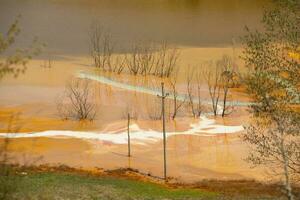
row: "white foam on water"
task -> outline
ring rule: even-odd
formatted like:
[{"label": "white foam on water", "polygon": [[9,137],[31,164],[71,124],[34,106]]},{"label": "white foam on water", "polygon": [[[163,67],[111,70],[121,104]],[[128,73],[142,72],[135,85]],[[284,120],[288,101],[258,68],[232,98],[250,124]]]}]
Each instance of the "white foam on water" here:
[{"label": "white foam on water", "polygon": [[[104,132],[73,131],[56,130],[52,130],[40,132],[28,133],[0,133],[0,137],[15,138],[34,138],[39,137],[62,138],[74,138],[90,140],[99,140],[116,144],[127,144],[127,130],[122,128],[121,132],[112,131]],[[187,135],[210,136],[214,136],[218,134],[231,133],[236,133],[244,130],[243,126],[232,126],[218,125],[214,119],[209,119],[203,116],[198,122],[190,125],[190,129],[185,131],[177,132],[166,132],[167,137],[175,135]],[[162,140],[162,134],[161,132],[149,129],[150,130],[144,130],[140,128],[137,124],[132,124],[130,127],[130,132],[131,142],[136,144],[145,145],[148,143],[153,143]]]},{"label": "white foam on water", "polygon": [[[143,93],[156,96],[161,94],[161,93],[160,89],[156,89],[150,88],[143,86],[133,85],[126,83],[121,82],[102,75],[96,74],[91,73],[83,71],[78,71],[77,76],[79,78],[92,80],[104,84],[121,89],[132,91],[140,93]],[[241,106],[248,106],[253,104],[250,102],[229,101],[227,101],[227,102],[228,105]],[[187,100],[187,95],[178,94],[177,99],[179,101],[185,101],[186,98]],[[212,103],[210,99],[202,99],[201,101],[202,103],[211,105]],[[217,106],[217,111],[218,113],[222,113],[222,106],[218,105]],[[170,95],[166,97],[169,99],[173,99],[173,96],[169,90],[168,92]],[[198,103],[198,98],[193,98],[192,100],[193,102]]]}]

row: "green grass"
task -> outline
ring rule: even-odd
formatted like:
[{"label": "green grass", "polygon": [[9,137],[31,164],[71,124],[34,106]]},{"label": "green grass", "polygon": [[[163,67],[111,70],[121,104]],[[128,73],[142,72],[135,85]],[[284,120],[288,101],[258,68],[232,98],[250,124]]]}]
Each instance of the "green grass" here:
[{"label": "green grass", "polygon": [[169,188],[153,183],[114,177],[99,177],[73,173],[74,172],[32,172],[26,175],[14,175],[4,178],[0,176],[0,181],[3,183],[9,183],[11,188],[10,195],[7,199],[22,199],[31,200],[35,199],[40,200],[56,199],[71,200],[83,199],[100,200],[222,200],[247,200],[276,199],[273,197],[259,196],[251,197],[243,195],[234,195],[224,194],[217,192],[213,192],[197,189],[175,189]]},{"label": "green grass", "polygon": [[119,178],[107,177],[95,177],[64,173],[48,173],[36,173],[21,177],[20,176],[14,177],[16,183],[18,183],[18,187],[14,192],[13,198],[18,199],[87,199],[130,200],[137,199],[141,200],[160,199],[172,199],[177,200],[186,199],[215,199],[219,195],[212,192],[204,191],[197,189],[170,189],[153,183],[149,183],[138,181]]}]

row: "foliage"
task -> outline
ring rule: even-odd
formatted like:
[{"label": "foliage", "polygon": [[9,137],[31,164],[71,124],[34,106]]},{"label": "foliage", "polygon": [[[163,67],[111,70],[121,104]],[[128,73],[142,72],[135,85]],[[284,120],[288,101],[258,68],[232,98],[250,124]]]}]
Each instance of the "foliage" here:
[{"label": "foliage", "polygon": [[[39,45],[37,39],[35,38],[32,43],[29,47],[24,49],[14,48],[13,47],[19,34],[20,34],[21,30],[19,26],[19,21],[20,17],[18,17],[10,26],[7,32],[8,33],[0,33],[0,56],[3,56],[4,58],[0,57],[0,81],[5,75],[9,74],[13,74],[16,78],[20,73],[24,73],[26,70],[26,66],[28,62],[32,57],[33,56],[38,55],[41,51],[41,45]],[[8,52],[12,50],[12,53]]]},{"label": "foliage", "polygon": [[249,161],[256,165],[264,164],[274,166],[274,169],[280,169],[280,173],[283,177],[286,194],[289,199],[293,199],[291,184],[292,178],[299,179],[300,169],[300,125],[299,121],[300,117],[299,109],[300,95],[300,60],[296,57],[291,55],[300,55],[300,22],[299,9],[300,2],[292,0],[281,1],[277,0],[273,9],[265,11],[263,16],[264,32],[252,31],[248,28],[245,28],[248,32],[244,39],[245,48],[243,58],[249,70],[249,74],[245,80],[248,93],[253,98],[254,102],[251,107],[252,114],[256,117],[251,125],[247,127],[247,132],[244,136],[245,141],[249,143],[254,147],[249,157]]},{"label": "foliage", "polygon": [[[10,164],[13,160],[14,162],[14,157],[8,152],[11,141],[9,138],[4,138],[4,139],[0,141],[0,199],[2,200],[11,199],[11,198],[15,191],[19,182],[12,178],[14,176],[15,172],[14,168],[11,167]],[[19,114],[14,114],[9,117],[9,121],[7,129],[7,134],[11,134],[15,133],[19,131],[20,127],[15,125],[16,122],[19,118]]]}]

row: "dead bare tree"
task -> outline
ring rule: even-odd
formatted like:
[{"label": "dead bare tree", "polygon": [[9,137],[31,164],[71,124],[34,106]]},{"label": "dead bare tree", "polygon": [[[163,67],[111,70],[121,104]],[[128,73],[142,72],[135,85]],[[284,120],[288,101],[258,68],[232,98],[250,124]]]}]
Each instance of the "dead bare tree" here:
[{"label": "dead bare tree", "polygon": [[148,75],[152,73],[153,68],[155,61],[155,55],[154,48],[152,43],[144,43],[139,49],[139,55],[138,57],[139,63],[141,66],[140,74],[144,75]]},{"label": "dead bare tree", "polygon": [[95,66],[101,68],[103,68],[103,66],[101,66],[101,63],[103,63],[103,61],[101,61],[102,57],[101,52],[102,32],[102,30],[100,26],[95,24],[93,24],[91,28],[91,30],[89,34],[90,36],[90,42],[91,48],[90,46],[91,55],[94,61]]},{"label": "dead bare tree", "polygon": [[187,73],[187,79],[186,77],[187,83],[187,92],[188,100],[188,104],[191,110],[192,114],[195,119],[196,116],[196,112],[194,102],[193,94],[194,92],[192,83],[194,78],[194,72],[193,68],[189,67]]},{"label": "dead bare tree", "polygon": [[233,107],[227,105],[228,96],[231,88],[234,86],[235,77],[236,77],[235,65],[232,58],[226,55],[225,55],[219,60],[218,60],[216,64],[219,69],[220,67],[221,72],[220,77],[221,75],[221,84],[220,86],[222,90],[223,96],[222,101],[222,117],[226,116],[225,115],[230,113],[233,109]]},{"label": "dead bare tree", "polygon": [[159,45],[158,50],[156,54],[156,60],[154,66],[154,72],[153,74],[160,77],[170,77],[175,68],[180,54],[179,50],[175,47],[173,48],[169,47],[169,46],[165,40],[164,42],[163,42]]},{"label": "dead bare tree", "polygon": [[202,75],[201,68],[197,68],[195,72],[196,81],[197,93],[197,103],[196,107],[197,117],[200,117],[202,113],[203,109],[202,101],[201,99],[201,95],[202,79]]},{"label": "dead bare tree", "polygon": [[112,37],[100,24],[95,23],[91,25],[91,30],[89,35],[90,39],[90,52],[96,67],[101,69],[105,71],[115,72],[120,74],[124,69],[125,65],[127,67],[129,72],[134,75],[153,75],[161,77],[170,77],[174,70],[176,66],[179,56],[180,52],[176,47],[172,47],[168,45],[165,41],[158,45],[154,45],[154,43],[148,42],[134,42],[132,45],[131,52],[125,56],[117,55],[113,55],[113,50]]},{"label": "dead bare tree", "polygon": [[[124,65],[128,68],[129,72],[133,75],[153,75],[161,77],[161,78],[166,77],[170,77],[174,70],[176,66],[179,56],[179,50],[176,48],[172,48],[168,46],[166,42],[164,42],[158,45],[154,45],[154,43],[148,42],[134,42],[132,45],[131,52],[125,56],[124,62],[121,62],[121,65],[117,65],[119,66],[117,71],[123,71]],[[111,62],[112,57],[109,53],[108,55],[105,62]],[[115,68],[114,67],[110,67],[110,70]],[[116,70],[111,70],[114,71]]]},{"label": "dead bare tree", "polygon": [[90,81],[85,79],[86,80],[76,79],[72,79],[67,85],[64,93],[63,96],[58,99],[57,105],[57,109],[59,114],[61,118],[65,119],[86,120],[94,120],[94,119],[96,115],[96,108],[95,104],[91,99],[92,95],[90,85]]},{"label": "dead bare tree", "polygon": [[89,34],[90,36],[90,47],[91,55],[94,61],[95,67],[100,68],[105,71],[107,70],[111,71],[111,68],[110,61],[113,49],[112,47],[111,36],[108,32],[106,32],[102,26],[96,23],[93,23]]},{"label": "dead bare tree", "polygon": [[94,61],[95,66],[105,71],[114,72],[118,74],[122,73],[125,67],[126,61],[126,56],[122,55],[116,55],[118,54],[113,55],[113,53],[115,45],[113,44],[112,35],[107,31],[100,25],[96,23],[95,23],[91,25],[90,38],[90,47],[91,55]]},{"label": "dead bare tree", "polygon": [[202,116],[201,115],[203,110],[203,106],[201,97],[202,77],[201,67],[196,66],[194,67],[189,67],[187,72],[187,76],[186,80],[187,84],[187,90],[188,104],[191,110],[192,114],[194,118]]},{"label": "dead bare tree", "polygon": [[125,62],[126,65],[129,70],[130,73],[134,75],[138,75],[141,71],[142,66],[140,65],[139,54],[139,45],[135,43],[132,46],[131,52],[132,51],[129,55],[126,55]]},{"label": "dead bare tree", "polygon": [[179,69],[177,68],[173,74],[170,79],[170,84],[172,93],[171,94],[173,97],[173,110],[172,119],[174,120],[176,117],[179,110],[185,103],[186,99],[180,101],[178,98],[179,95],[177,86],[177,82]]},{"label": "dead bare tree", "polygon": [[156,62],[157,57],[155,51],[155,49],[152,43],[146,42],[141,42],[139,43],[135,42],[132,46],[131,53],[126,58],[126,64],[131,74],[136,75],[140,74],[143,75],[148,75],[152,73],[153,67]]},{"label": "dead bare tree", "polygon": [[221,85],[221,71],[219,67],[215,66],[210,63],[207,70],[205,70],[203,74],[207,84],[211,101],[212,105],[212,109],[215,116],[217,116],[218,112],[219,100],[220,100],[221,90],[220,83]]},{"label": "dead bare tree", "polygon": [[167,59],[165,63],[166,63],[165,68],[163,75],[163,77],[170,77],[176,67],[177,62],[179,57],[179,52],[177,48],[169,48],[167,52],[167,56],[166,59]]},{"label": "dead bare tree", "polygon": [[122,55],[115,55],[114,57],[110,57],[108,64],[110,71],[114,72],[118,74],[121,74],[123,71],[125,67],[126,57]]}]

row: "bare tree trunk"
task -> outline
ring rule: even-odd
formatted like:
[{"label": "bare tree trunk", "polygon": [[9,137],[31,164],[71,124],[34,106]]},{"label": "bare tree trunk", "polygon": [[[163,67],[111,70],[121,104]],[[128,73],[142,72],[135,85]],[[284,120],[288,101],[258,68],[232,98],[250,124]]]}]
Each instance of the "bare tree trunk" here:
[{"label": "bare tree trunk", "polygon": [[226,106],[227,99],[228,89],[224,89],[223,105],[222,113],[222,117],[224,117],[225,116]]},{"label": "bare tree trunk", "polygon": [[221,85],[220,87],[221,77],[220,70],[217,66],[211,67],[213,66],[209,66],[209,69],[204,73],[204,77],[206,80],[208,86],[209,94],[211,99],[212,105],[212,109],[215,117],[218,113],[218,107],[220,95]]},{"label": "bare tree trunk", "polygon": [[90,47],[91,55],[94,61],[95,67],[100,68],[105,71],[108,70],[108,71],[112,71],[111,64],[110,65],[112,53],[113,51],[111,39],[111,35],[109,33],[104,31],[103,26],[102,28],[100,24],[96,23],[92,24],[89,37],[90,37]]},{"label": "bare tree trunk", "polygon": [[201,70],[200,68],[196,68],[196,73],[195,71],[196,76],[197,92],[198,101],[197,104],[197,117],[200,117],[202,112],[203,107],[202,109],[201,91],[201,82],[202,74],[200,70]]},{"label": "bare tree trunk", "polygon": [[229,92],[229,90],[232,86],[233,88],[234,82],[234,78],[236,75],[236,66],[232,58],[226,55],[224,55],[221,59],[217,61],[217,67],[220,68],[221,72],[220,77],[221,81],[220,82],[223,92],[223,101],[222,116],[223,118],[226,114],[226,110],[230,109],[226,106]]},{"label": "bare tree trunk", "polygon": [[194,118],[196,117],[196,113],[193,99],[193,90],[192,83],[194,76],[194,71],[189,68],[189,69],[187,73],[187,91],[189,103],[188,103],[191,109],[192,114]]},{"label": "bare tree trunk", "polygon": [[173,103],[174,105],[172,117],[173,121],[176,117],[177,113],[177,102],[175,94],[173,97],[174,97],[174,102]]},{"label": "bare tree trunk", "polygon": [[[254,121],[251,126],[247,127],[247,134],[244,135],[244,140],[255,147],[254,151],[250,153],[248,160],[255,165],[260,165],[273,166],[275,174],[278,175],[278,174],[282,175],[283,181],[283,187],[285,191],[284,195],[290,200],[294,200],[295,198],[293,194],[292,186],[293,182],[293,177],[295,180],[299,180],[299,164],[297,160],[299,157],[299,140],[297,140],[299,135],[299,121],[294,119],[294,113],[286,113],[285,106],[278,109],[271,115],[275,114],[271,118],[267,117]],[[296,119],[300,116],[296,113],[298,116]]]},{"label": "bare tree trunk", "polygon": [[287,153],[285,148],[283,134],[285,133],[281,133],[280,142],[280,146],[281,154],[283,162],[283,166],[284,172],[285,182],[284,184],[287,195],[288,200],[294,200],[294,197],[292,193],[292,189],[290,180],[289,165],[289,161],[287,155],[286,155]]},{"label": "bare tree trunk", "polygon": [[132,53],[130,55],[126,56],[125,62],[128,68],[130,73],[134,75],[138,75],[139,74],[141,70],[141,66],[139,62],[139,46],[137,44],[133,44],[132,49]]},{"label": "bare tree trunk", "polygon": [[173,94],[173,110],[172,119],[174,120],[176,117],[179,110],[185,102],[185,98],[184,101],[180,102],[178,100],[177,82],[178,74],[178,67],[175,72],[172,76],[170,80],[171,89]]},{"label": "bare tree trunk", "polygon": [[179,57],[179,53],[180,53],[177,48],[170,48],[166,41],[164,41],[159,45],[157,53],[155,53],[154,72],[153,74],[162,78],[165,77],[170,77],[174,70],[175,70],[177,62]]}]

